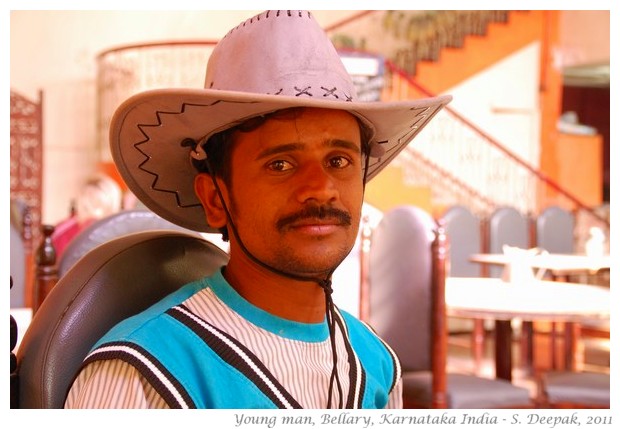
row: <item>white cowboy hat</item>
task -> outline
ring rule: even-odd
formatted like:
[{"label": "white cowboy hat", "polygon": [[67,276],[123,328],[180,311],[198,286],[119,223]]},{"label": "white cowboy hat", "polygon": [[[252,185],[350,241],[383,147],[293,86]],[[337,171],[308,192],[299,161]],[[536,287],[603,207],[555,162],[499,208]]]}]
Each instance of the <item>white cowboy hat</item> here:
[{"label": "white cowboy hat", "polygon": [[322,29],[308,11],[266,11],[242,23],[230,31],[215,47],[208,62],[204,89],[160,89],[143,92],[133,96],[120,105],[111,120],[110,139],[112,156],[127,185],[146,206],[162,217],[183,227],[198,231],[215,232],[207,223],[205,214],[194,192],[193,180],[197,172],[191,162],[190,152],[194,149],[181,145],[187,137],[199,141],[253,117],[285,108],[300,106],[345,110],[358,117],[371,131],[371,155],[367,175],[368,180],[381,171],[413,138],[443,106],[451,100],[450,96],[394,102],[357,102],[354,85],[337,52]]}]

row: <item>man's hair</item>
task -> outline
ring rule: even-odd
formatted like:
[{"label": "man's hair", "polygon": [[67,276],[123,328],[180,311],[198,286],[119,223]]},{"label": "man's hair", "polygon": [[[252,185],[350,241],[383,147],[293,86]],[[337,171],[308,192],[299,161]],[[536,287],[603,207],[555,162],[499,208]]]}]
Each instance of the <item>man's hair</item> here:
[{"label": "man's hair", "polygon": [[[194,167],[201,173],[206,173],[216,177],[220,177],[229,188],[232,184],[231,163],[232,151],[234,143],[234,136],[237,131],[242,132],[250,132],[260,127],[268,120],[272,118],[294,118],[300,115],[305,107],[294,107],[280,110],[251,118],[239,124],[211,136],[204,142],[202,147],[206,155],[205,160],[200,160],[192,159]],[[356,118],[360,129],[362,156],[369,156],[369,137],[370,133],[368,129],[360,120]],[[229,237],[227,227],[225,226],[219,229],[222,234],[223,240],[228,241]]]}]

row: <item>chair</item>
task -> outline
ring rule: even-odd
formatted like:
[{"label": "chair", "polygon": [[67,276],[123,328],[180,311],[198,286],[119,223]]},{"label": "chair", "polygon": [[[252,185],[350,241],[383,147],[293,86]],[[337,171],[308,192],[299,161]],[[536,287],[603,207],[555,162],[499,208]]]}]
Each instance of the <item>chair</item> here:
[{"label": "chair", "polygon": [[449,207],[441,217],[446,230],[450,244],[450,264],[449,275],[457,277],[481,277],[481,268],[480,264],[469,261],[470,255],[482,252],[481,222],[479,218],[466,207],[459,205]]},{"label": "chair", "polygon": [[[516,209],[512,207],[500,207],[491,213],[487,220],[486,232],[487,242],[483,244],[487,249],[488,253],[502,253],[504,245],[512,246],[526,249],[530,247],[529,238],[529,222],[527,217],[523,215]],[[488,277],[501,277],[503,268],[499,267],[489,267]]]},{"label": "chair", "polygon": [[575,240],[574,236],[575,226],[575,218],[571,212],[558,206],[550,206],[542,211],[536,218],[535,222],[536,230],[536,246],[551,253],[568,254],[573,254]]},{"label": "chair", "polygon": [[198,236],[198,233],[181,227],[162,218],[150,210],[144,209],[122,211],[98,220],[87,227],[76,236],[72,240],[63,253],[58,262],[58,275],[60,279],[82,256],[95,247],[112,239],[131,233],[152,230],[172,230],[183,231],[194,234]]},{"label": "chair", "polygon": [[[482,273],[480,264],[469,261],[470,255],[482,252],[482,242],[481,219],[464,206],[460,205],[455,205],[448,208],[441,217],[441,221],[445,227],[450,244],[449,249],[449,258],[450,264],[448,275],[456,277],[480,277]],[[454,319],[448,318],[448,329],[449,333],[471,332],[471,348],[473,352],[476,369],[480,369],[483,356],[484,340],[484,320],[480,319],[471,320],[467,319]]]},{"label": "chair", "polygon": [[10,304],[11,308],[18,307],[25,307],[26,258],[25,243],[19,230],[12,222],[10,225],[10,270],[12,282],[12,287],[10,293]]},{"label": "chair", "polygon": [[532,405],[527,390],[504,380],[484,378],[465,374],[446,373],[447,351],[446,311],[445,306],[445,270],[448,253],[445,234],[428,213],[417,207],[403,206],[387,212],[372,234],[369,256],[369,323],[392,347],[400,358],[403,371],[403,398],[405,408],[526,408]]},{"label": "chair", "polygon": [[[505,206],[498,208],[489,215],[485,223],[484,232],[486,239],[483,245],[487,253],[502,253],[505,245],[526,249],[530,247],[530,227],[528,217],[522,214],[514,207]],[[524,321],[521,326],[521,353],[525,367],[529,370],[534,359],[533,352],[533,327],[532,322]],[[512,329],[508,321],[495,321],[495,338],[502,346],[511,347],[512,343]],[[496,266],[484,268],[484,275],[491,277],[502,277],[504,268]]]},{"label": "chair", "polygon": [[[539,378],[539,395],[543,407],[560,408],[610,408],[610,385],[609,374],[604,373],[584,372],[574,371],[569,368],[563,371],[553,370],[544,372]],[[575,244],[575,216],[569,211],[557,206],[550,206],[541,212],[536,219],[536,245],[552,253],[567,254],[574,254]],[[609,322],[588,324],[584,327],[586,331],[598,337],[609,338]],[[556,331],[555,325],[553,325],[551,334],[555,339]],[[553,364],[555,364],[555,353],[552,353]],[[567,279],[567,275],[554,279]],[[556,346],[552,340],[553,352]]]},{"label": "chair", "polygon": [[70,385],[84,358],[96,341],[116,323],[145,309],[188,282],[209,275],[227,262],[229,256],[215,245],[197,236],[179,231],[148,231],[124,236],[107,242],[89,252],[74,265],[59,281],[38,310],[25,333],[17,352],[17,392],[12,391],[11,398],[18,397],[17,408],[62,408]]},{"label": "chair", "polygon": [[610,408],[610,375],[606,373],[559,371],[551,371],[543,374],[539,380],[539,395],[541,408]]},{"label": "chair", "polygon": [[[575,237],[574,239],[575,220],[573,215],[568,211],[558,206],[550,206],[542,211],[535,219],[535,240],[536,246],[551,253],[566,254],[573,254]],[[556,345],[557,327],[555,323],[550,323],[551,351],[552,368],[556,366]],[[557,276],[551,274],[554,280],[559,280]],[[562,276],[563,280],[568,280],[568,276]]]}]

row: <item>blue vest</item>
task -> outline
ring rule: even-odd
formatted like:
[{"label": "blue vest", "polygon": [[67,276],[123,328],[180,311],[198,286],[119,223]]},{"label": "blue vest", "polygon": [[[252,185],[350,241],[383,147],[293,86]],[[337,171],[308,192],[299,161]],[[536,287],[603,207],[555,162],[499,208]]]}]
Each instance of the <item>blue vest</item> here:
[{"label": "blue vest", "polygon": [[[251,351],[234,338],[192,313],[182,303],[203,288],[210,287],[222,300],[234,309],[242,302],[218,270],[212,277],[188,284],[145,311],[118,324],[97,343],[85,361],[85,365],[95,360],[120,359],[134,366],[151,384],[171,408],[222,408],[226,409],[275,408],[302,408],[295,400]],[[357,379],[359,388],[356,395],[349,394],[345,401],[346,408],[384,408],[388,401],[388,396],[400,377],[400,368],[396,356],[367,326],[346,312],[340,311],[340,322],[347,332],[350,344],[362,367],[358,367],[350,360],[350,372],[351,384]],[[246,311],[249,304],[245,301]]]}]

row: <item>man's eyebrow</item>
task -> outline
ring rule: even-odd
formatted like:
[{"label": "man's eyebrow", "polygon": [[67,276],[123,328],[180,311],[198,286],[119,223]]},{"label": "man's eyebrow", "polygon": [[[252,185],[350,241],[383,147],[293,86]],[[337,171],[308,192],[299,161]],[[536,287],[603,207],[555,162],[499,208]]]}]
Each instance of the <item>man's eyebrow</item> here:
[{"label": "man's eyebrow", "polygon": [[[290,152],[303,150],[306,146],[304,143],[299,143],[295,142],[291,143],[283,144],[268,148],[260,152],[257,157],[257,160],[259,160],[273,155]],[[361,152],[361,147],[351,141],[339,139],[334,139],[327,141],[325,145],[332,148],[340,148],[358,152]]]},{"label": "man's eyebrow", "polygon": [[302,150],[306,146],[302,143],[286,143],[288,144],[283,144],[271,147],[268,148],[262,151],[258,154],[257,159],[258,160],[277,154],[285,153],[295,151]]}]

